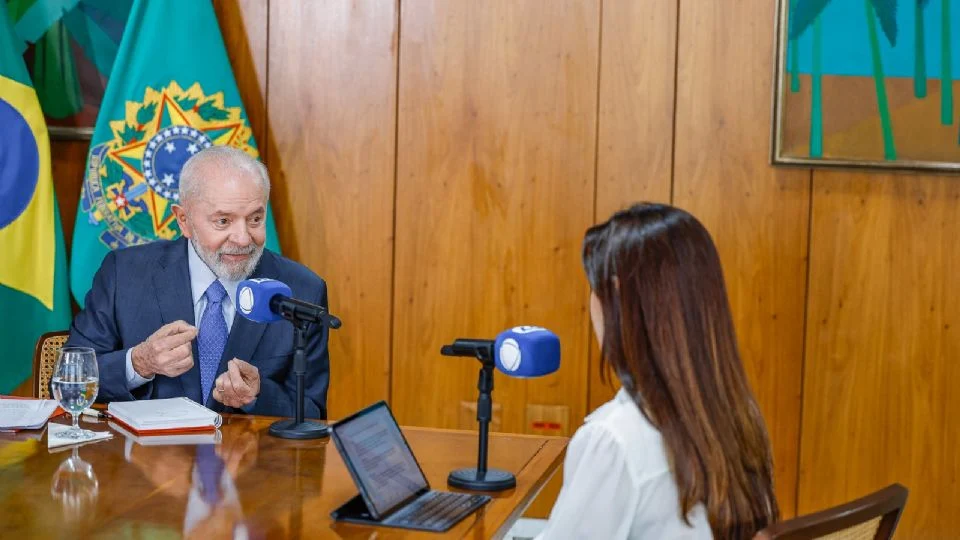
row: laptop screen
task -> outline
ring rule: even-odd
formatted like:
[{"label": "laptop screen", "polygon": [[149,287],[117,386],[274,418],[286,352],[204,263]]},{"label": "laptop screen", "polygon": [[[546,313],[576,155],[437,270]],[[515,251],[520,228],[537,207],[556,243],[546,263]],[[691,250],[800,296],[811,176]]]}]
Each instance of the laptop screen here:
[{"label": "laptop screen", "polygon": [[379,516],[384,516],[400,504],[428,487],[428,483],[385,402],[381,402],[333,426],[332,430],[339,450],[365,498]]}]

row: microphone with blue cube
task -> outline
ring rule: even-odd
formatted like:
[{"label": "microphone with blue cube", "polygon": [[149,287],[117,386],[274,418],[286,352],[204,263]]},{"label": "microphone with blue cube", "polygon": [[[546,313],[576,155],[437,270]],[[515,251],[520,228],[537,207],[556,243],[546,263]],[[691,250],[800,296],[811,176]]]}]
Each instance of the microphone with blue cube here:
[{"label": "microphone with blue cube", "polygon": [[292,298],[292,291],[290,287],[281,281],[265,278],[256,278],[242,281],[237,288],[237,306],[242,316],[254,322],[267,323],[283,320],[289,320],[296,326],[298,322],[315,323],[323,324],[333,329],[339,328],[342,323],[338,318],[330,314],[325,307]]},{"label": "microphone with blue cube", "polygon": [[523,378],[538,377],[553,373],[559,369],[560,361],[560,344],[559,337],[554,333],[544,328],[535,326],[520,326],[501,332],[496,338],[494,346],[496,368],[509,376]]},{"label": "microphone with blue cube", "polygon": [[481,362],[478,386],[477,418],[479,426],[478,463],[476,468],[455,469],[448,475],[448,485],[465,490],[480,491],[502,491],[516,486],[516,478],[511,472],[487,467],[489,424],[492,417],[493,368],[511,377],[530,378],[548,375],[558,371],[560,364],[560,341],[558,336],[550,330],[536,326],[518,326],[498,334],[495,340],[475,339],[459,339],[441,348],[441,355],[448,356],[474,357]]},{"label": "microphone with blue cube", "polygon": [[297,394],[295,414],[295,418],[276,421],[270,426],[269,432],[272,436],[291,439],[311,439],[329,436],[329,427],[325,424],[304,419],[304,381],[306,370],[306,332],[311,324],[319,324],[334,329],[340,328],[342,323],[338,318],[330,314],[325,306],[320,306],[292,298],[292,290],[288,285],[278,280],[263,278],[242,280],[238,285],[236,295],[238,313],[250,321],[258,323],[271,323],[284,320],[290,321],[294,327],[294,356],[293,371],[296,381]]}]

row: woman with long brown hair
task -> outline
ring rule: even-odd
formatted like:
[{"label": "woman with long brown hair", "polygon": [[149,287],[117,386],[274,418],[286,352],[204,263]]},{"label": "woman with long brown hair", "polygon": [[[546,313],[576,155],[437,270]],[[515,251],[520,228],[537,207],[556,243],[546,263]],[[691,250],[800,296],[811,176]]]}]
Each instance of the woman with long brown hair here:
[{"label": "woman with long brown hair", "polygon": [[778,507],[773,489],[772,450],[761,414],[751,391],[740,359],[718,254],[706,229],[690,213],[664,204],[638,204],[589,229],[584,239],[583,262],[591,290],[591,317],[601,349],[604,375],[612,369],[622,385],[615,398],[592,413],[570,442],[565,463],[563,487],[543,537],[634,538],[692,538],[749,539],[759,530],[778,519]]}]

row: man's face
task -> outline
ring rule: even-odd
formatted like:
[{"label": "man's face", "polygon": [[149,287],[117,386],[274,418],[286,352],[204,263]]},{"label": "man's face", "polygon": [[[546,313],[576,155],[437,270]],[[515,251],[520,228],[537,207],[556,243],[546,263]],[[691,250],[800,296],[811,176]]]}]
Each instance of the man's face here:
[{"label": "man's face", "polygon": [[234,168],[208,164],[200,169],[202,179],[195,195],[182,206],[173,206],[182,233],[190,240],[200,257],[220,279],[238,281],[250,277],[260,258],[265,240],[265,216],[267,200],[256,174]]}]

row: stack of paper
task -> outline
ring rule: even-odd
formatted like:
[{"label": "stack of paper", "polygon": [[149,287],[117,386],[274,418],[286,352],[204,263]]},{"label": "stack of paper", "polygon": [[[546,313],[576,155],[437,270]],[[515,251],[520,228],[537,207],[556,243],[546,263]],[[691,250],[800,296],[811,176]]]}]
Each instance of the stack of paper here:
[{"label": "stack of paper", "polygon": [[57,408],[58,403],[54,400],[8,399],[0,398],[0,430],[7,431],[13,431],[23,429],[38,429],[42,427]]},{"label": "stack of paper", "polygon": [[215,431],[221,424],[222,420],[219,414],[185,397],[119,402],[111,402],[108,406],[108,414],[126,430],[137,436],[177,434],[194,432]]},{"label": "stack of paper", "polygon": [[145,446],[168,445],[194,445],[221,444],[222,440],[222,434],[220,430],[199,432],[192,432],[142,436],[138,436],[114,421],[109,421],[108,426],[126,438],[127,442],[139,444]]}]

